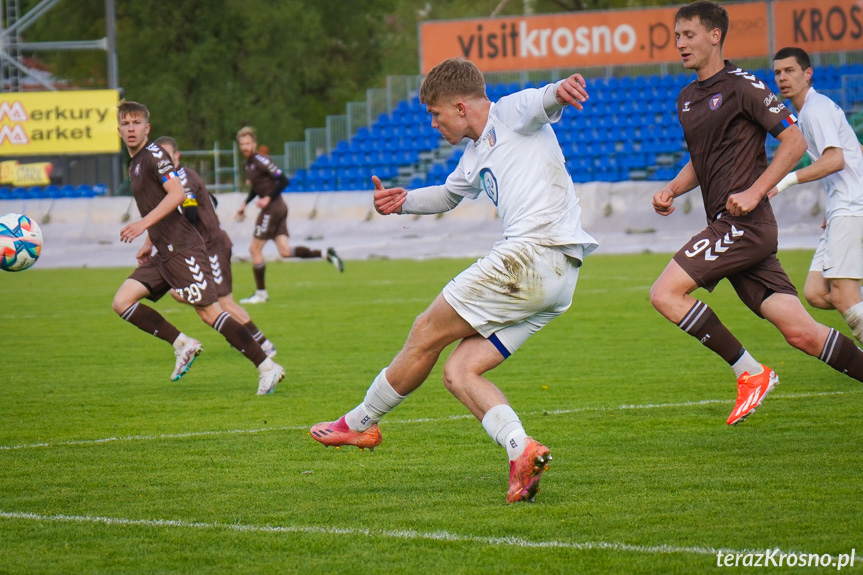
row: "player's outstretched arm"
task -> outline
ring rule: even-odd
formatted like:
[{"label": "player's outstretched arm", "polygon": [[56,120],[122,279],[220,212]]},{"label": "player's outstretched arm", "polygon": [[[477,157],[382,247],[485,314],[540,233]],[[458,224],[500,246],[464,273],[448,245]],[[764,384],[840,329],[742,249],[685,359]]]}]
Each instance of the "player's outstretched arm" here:
[{"label": "player's outstretched arm", "polygon": [[564,105],[571,105],[577,109],[582,110],[583,106],[582,104],[588,100],[589,96],[585,87],[586,85],[585,81],[581,74],[576,73],[558,82],[555,92],[555,96],[559,104]]},{"label": "player's outstretched arm", "polygon": [[768,193],[768,198],[772,198],[777,194],[794,185],[818,180],[845,169],[845,159],[843,149],[839,147],[830,147],[825,149],[820,157],[811,164],[801,169],[788,174],[773,188]]},{"label": "player's outstretched arm", "polygon": [[402,206],[407,196],[407,192],[402,188],[384,188],[380,179],[376,176],[372,176],[372,181],[374,185],[374,205],[377,212],[383,215],[388,215],[394,213],[400,214]]}]

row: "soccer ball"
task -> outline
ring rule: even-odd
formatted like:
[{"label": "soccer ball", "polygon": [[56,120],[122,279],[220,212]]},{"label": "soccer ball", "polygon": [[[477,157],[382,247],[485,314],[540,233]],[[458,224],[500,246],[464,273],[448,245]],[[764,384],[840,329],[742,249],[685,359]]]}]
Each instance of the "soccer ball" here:
[{"label": "soccer ball", "polygon": [[36,222],[24,214],[10,213],[0,217],[0,269],[7,271],[22,271],[32,266],[40,255],[42,244],[42,233]]}]

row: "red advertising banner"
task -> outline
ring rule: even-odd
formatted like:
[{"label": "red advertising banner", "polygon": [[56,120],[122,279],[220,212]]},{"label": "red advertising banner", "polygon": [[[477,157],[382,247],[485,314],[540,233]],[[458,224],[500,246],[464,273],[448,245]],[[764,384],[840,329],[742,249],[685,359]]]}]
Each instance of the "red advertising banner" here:
[{"label": "red advertising banner", "polygon": [[[563,13],[531,16],[428,22],[420,25],[420,68],[423,75],[436,64],[449,57],[463,56],[469,59],[485,72],[532,69],[569,68],[679,61],[674,35],[674,17],[677,7],[667,8],[590,12]],[[730,59],[765,56],[768,52],[768,22],[766,1],[726,5],[731,23],[724,55]]]},{"label": "red advertising banner", "polygon": [[791,46],[797,46],[811,53],[818,52],[863,50],[863,0],[791,0],[773,3],[773,13],[776,49]]}]

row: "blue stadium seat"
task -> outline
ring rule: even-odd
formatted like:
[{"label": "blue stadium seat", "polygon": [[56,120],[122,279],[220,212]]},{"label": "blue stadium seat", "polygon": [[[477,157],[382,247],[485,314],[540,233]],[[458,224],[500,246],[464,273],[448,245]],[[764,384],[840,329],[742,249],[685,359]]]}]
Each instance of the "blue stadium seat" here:
[{"label": "blue stadium seat", "polygon": [[54,199],[62,197],[62,193],[60,187],[52,184],[45,187],[43,191],[44,197]]},{"label": "blue stadium seat", "polygon": [[13,199],[13,191],[10,189],[5,187],[1,187],[3,188],[0,188],[0,200],[8,200]]},{"label": "blue stadium seat", "polygon": [[106,196],[108,193],[108,186],[103,184],[94,184],[93,187],[93,191],[95,196]]},{"label": "blue stadium seat", "polygon": [[12,189],[12,193],[13,199],[27,199],[27,189],[22,187],[16,187]]}]

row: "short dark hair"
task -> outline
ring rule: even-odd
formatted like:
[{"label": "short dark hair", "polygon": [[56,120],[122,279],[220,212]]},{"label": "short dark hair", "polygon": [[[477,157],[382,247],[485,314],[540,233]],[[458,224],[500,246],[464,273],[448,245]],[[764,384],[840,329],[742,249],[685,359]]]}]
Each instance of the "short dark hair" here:
[{"label": "short dark hair", "polygon": [[702,25],[708,30],[719,29],[721,33],[720,40],[720,47],[722,47],[728,31],[729,25],[729,17],[725,8],[714,2],[706,0],[698,0],[679,8],[675,15],[675,22],[683,20],[690,21],[697,17]]},{"label": "short dark hair", "polygon": [[810,58],[807,52],[801,48],[797,47],[785,47],[777,51],[773,58],[773,61],[793,57],[804,71],[812,67]]}]

